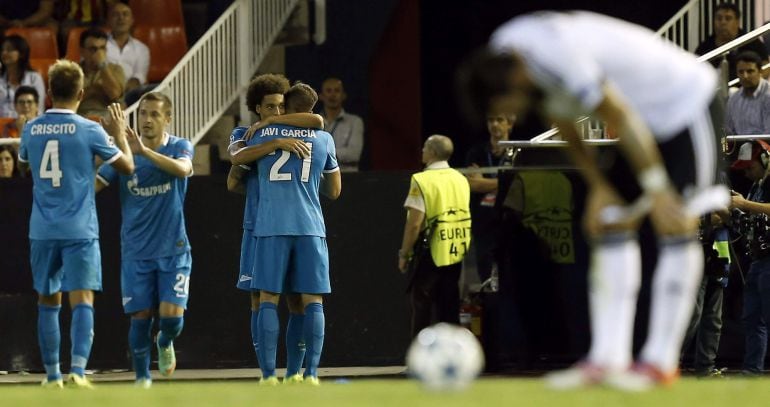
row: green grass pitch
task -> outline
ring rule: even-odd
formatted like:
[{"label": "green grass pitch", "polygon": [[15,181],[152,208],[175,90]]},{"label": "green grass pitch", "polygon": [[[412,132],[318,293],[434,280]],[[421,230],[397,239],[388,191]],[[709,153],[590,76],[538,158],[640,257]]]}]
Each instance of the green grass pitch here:
[{"label": "green grass pitch", "polygon": [[128,406],[139,407],[162,406],[307,406],[311,407],[340,406],[524,406],[643,406],[647,407],[668,406],[770,406],[770,379],[729,378],[706,380],[685,378],[671,388],[636,394],[630,394],[602,388],[563,392],[546,390],[540,380],[516,378],[486,378],[478,380],[466,392],[434,393],[422,390],[417,382],[403,379],[369,380],[352,380],[346,383],[337,383],[328,378],[320,387],[299,386],[259,387],[256,381],[156,381],[150,390],[136,389],[130,383],[101,384],[93,391],[72,389],[50,390],[31,385],[0,385],[0,406]]}]

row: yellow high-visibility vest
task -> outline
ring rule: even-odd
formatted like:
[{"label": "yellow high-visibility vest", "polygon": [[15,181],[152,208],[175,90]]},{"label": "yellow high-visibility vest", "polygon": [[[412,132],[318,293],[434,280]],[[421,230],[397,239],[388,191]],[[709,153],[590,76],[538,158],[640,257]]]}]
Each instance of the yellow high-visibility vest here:
[{"label": "yellow high-visibility vest", "polygon": [[440,267],[461,262],[469,248],[471,237],[470,190],[468,181],[464,175],[451,168],[425,170],[413,175],[413,182],[417,184],[422,194],[426,211],[425,215],[426,227],[431,229],[430,242],[431,255],[435,264]]}]

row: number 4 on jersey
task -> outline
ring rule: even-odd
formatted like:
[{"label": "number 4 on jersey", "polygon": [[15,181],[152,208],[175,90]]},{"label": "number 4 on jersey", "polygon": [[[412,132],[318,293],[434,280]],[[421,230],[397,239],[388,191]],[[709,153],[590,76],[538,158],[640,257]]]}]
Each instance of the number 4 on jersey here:
[{"label": "number 4 on jersey", "polygon": [[45,146],[39,170],[39,175],[41,179],[50,179],[53,187],[60,187],[61,185],[62,171],[60,170],[59,153],[59,140],[49,140]]}]

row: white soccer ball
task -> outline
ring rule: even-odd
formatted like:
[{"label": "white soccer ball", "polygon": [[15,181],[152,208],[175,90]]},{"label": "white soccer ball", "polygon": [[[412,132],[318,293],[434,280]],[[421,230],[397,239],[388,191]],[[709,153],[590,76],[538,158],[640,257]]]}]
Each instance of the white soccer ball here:
[{"label": "white soccer ball", "polygon": [[484,364],[484,357],[482,348],[473,334],[465,328],[444,323],[440,323],[422,330],[411,344],[407,354],[407,365],[409,374],[418,379],[430,390],[461,390],[468,386],[480,373]]}]

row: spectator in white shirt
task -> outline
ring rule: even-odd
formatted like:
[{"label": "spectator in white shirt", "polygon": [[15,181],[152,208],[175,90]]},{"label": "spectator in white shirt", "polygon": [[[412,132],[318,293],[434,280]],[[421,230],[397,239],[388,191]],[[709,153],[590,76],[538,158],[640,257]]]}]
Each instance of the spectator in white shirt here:
[{"label": "spectator in white shirt", "polygon": [[131,102],[130,94],[140,91],[136,98],[148,90],[140,90],[146,83],[150,60],[149,48],[142,42],[131,36],[131,30],[133,26],[134,20],[131,8],[125,3],[115,3],[110,9],[108,15],[108,24],[111,31],[107,44],[107,58],[109,62],[119,64],[123,68],[126,79],[125,89],[127,105]]},{"label": "spectator in white shirt", "polygon": [[364,140],[363,136],[364,130],[363,120],[359,116],[346,112],[342,106],[347,96],[341,79],[330,77],[323,81],[319,98],[323,103],[323,109],[321,113],[325,122],[325,130],[333,136],[336,148],[338,162],[342,171],[358,171]]}]

